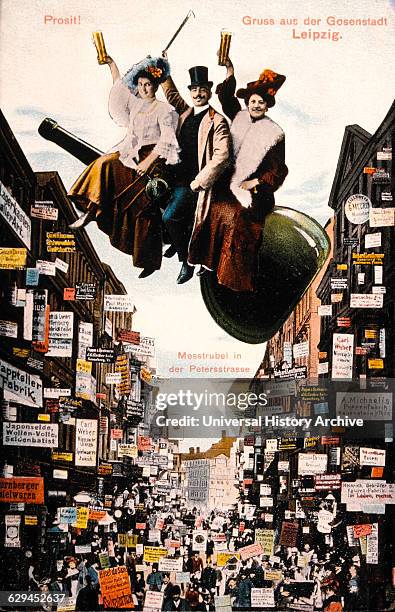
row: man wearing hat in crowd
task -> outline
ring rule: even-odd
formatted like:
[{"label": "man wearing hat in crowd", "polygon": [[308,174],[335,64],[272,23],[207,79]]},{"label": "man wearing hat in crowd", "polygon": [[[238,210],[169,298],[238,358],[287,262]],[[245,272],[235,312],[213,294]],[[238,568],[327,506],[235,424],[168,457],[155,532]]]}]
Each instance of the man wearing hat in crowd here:
[{"label": "man wearing hat in crowd", "polygon": [[174,585],[171,598],[167,600],[164,604],[163,609],[165,611],[183,611],[181,612],[191,611],[187,601],[185,599],[181,599],[181,590],[179,585]]},{"label": "man wearing hat in crowd", "polygon": [[[209,80],[207,66],[196,66],[189,69],[190,81],[189,89],[193,106],[188,105],[179,93],[171,77],[167,78],[162,85],[167,101],[173,106],[180,116],[177,132],[179,144],[181,148],[180,162],[175,169],[175,186],[171,197],[163,216],[163,221],[171,239],[172,245],[177,253],[182,267],[176,283],[180,284],[185,283],[193,276],[194,267],[188,264],[188,248],[193,226],[196,206],[199,201],[200,216],[207,214],[214,184],[228,165],[231,148],[231,143],[228,123],[225,118],[214,110],[208,103],[212,94],[211,90],[213,83]],[[164,255],[172,256],[171,250]]]}]

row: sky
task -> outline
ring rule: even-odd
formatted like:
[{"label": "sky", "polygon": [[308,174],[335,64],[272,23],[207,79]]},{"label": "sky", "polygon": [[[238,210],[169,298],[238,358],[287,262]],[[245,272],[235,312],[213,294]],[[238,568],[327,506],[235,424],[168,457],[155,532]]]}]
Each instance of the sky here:
[{"label": "sky", "polygon": [[[276,106],[267,114],[284,128],[286,139],[286,160],[290,173],[276,196],[276,203],[306,212],[324,225],[331,213],[327,203],[346,125],[357,124],[373,134],[385,116],[392,102],[394,88],[390,76],[393,72],[391,57],[395,55],[394,4],[385,0],[318,1],[268,0],[233,1],[229,0],[188,1],[116,0],[47,1],[1,0],[1,107],[34,171],[57,170],[68,189],[83,169],[82,164],[36,133],[42,118],[51,117],[63,127],[105,152],[122,139],[124,131],[112,122],[107,110],[108,96],[112,81],[108,67],[98,65],[90,33],[102,30],[108,53],[114,58],[122,72],[148,54],[159,55],[191,8],[194,14],[168,52],[173,78],[188,101],[188,67],[205,64],[215,84],[225,77],[225,68],[217,66],[217,55],[221,28],[233,31],[231,54],[239,87],[256,78],[265,67],[287,76],[286,82],[278,93]],[[234,365],[233,353],[238,355],[237,364],[249,368],[252,377],[264,355],[264,345],[249,345],[235,340],[222,331],[211,318],[202,301],[197,278],[182,286],[175,285],[180,266],[175,258],[164,261],[162,269],[147,279],[138,279],[130,258],[111,247],[107,237],[91,223],[88,233],[102,260],[110,265],[133,297],[137,308],[133,328],[156,339],[156,365],[161,376],[172,376],[172,366],[186,365],[177,352],[198,353],[216,351],[229,356],[218,363]],[[345,25],[343,21],[357,18],[382,20],[382,25]],[[202,359],[190,359],[182,375],[189,374],[188,364],[203,364]],[[218,100],[214,95],[213,106],[220,111]]]}]

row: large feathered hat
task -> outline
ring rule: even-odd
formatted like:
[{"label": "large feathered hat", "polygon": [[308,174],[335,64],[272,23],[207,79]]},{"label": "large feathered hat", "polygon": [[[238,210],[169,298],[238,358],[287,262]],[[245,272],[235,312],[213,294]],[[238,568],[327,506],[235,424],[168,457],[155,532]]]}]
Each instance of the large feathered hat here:
[{"label": "large feathered hat", "polygon": [[247,100],[254,94],[260,95],[267,103],[268,107],[274,106],[275,102],[275,96],[278,90],[286,80],[286,77],[275,72],[269,69],[265,69],[259,76],[258,80],[247,83],[246,88],[239,89],[236,94],[241,99]]},{"label": "large feathered hat", "polygon": [[146,76],[150,78],[158,85],[166,80],[170,74],[170,67],[168,61],[162,57],[154,57],[148,56],[132,66],[123,77],[123,83],[135,94],[137,91],[137,84],[139,76]]}]

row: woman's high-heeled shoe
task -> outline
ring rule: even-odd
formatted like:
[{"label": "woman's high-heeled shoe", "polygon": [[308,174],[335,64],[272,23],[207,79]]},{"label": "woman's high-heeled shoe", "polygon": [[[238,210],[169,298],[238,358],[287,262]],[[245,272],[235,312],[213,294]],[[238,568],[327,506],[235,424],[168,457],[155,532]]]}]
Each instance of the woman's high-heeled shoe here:
[{"label": "woman's high-heeled shoe", "polygon": [[92,208],[85,213],[79,217],[76,221],[69,225],[69,229],[75,230],[79,230],[87,226],[95,217],[95,212]]},{"label": "woman's high-heeled shoe", "polygon": [[155,272],[157,270],[149,268],[144,268],[140,274],[139,274],[138,278],[145,278],[149,276]]}]

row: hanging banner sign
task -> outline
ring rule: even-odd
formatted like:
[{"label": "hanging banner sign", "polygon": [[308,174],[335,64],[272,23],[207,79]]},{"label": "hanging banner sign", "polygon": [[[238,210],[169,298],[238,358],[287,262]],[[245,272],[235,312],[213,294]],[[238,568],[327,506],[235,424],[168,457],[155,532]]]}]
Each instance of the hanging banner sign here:
[{"label": "hanging banner sign", "polygon": [[58,446],[58,424],[36,423],[26,423],[4,422],[3,425],[3,444],[6,446],[19,446],[34,447],[53,448]]},{"label": "hanging banner sign", "polygon": [[42,381],[40,377],[25,372],[0,359],[0,388],[4,388],[4,398],[26,405],[40,408],[43,406],[42,391]]},{"label": "hanging banner sign", "polygon": [[31,206],[30,215],[32,218],[36,218],[42,220],[58,221],[58,209],[53,206],[53,201],[35,201],[34,205]]},{"label": "hanging banner sign", "polygon": [[350,334],[333,333],[333,346],[332,369],[332,380],[352,379],[353,365],[353,356],[354,336]]},{"label": "hanging banner sign", "polygon": [[0,502],[5,503],[21,503],[42,505],[44,502],[44,479],[41,477],[13,477],[11,478],[0,478]]},{"label": "hanging banner sign", "polygon": [[117,295],[113,294],[104,295],[104,311],[119,312],[133,312],[135,308],[132,297],[128,295],[122,295],[124,294]]},{"label": "hanging banner sign", "polygon": [[11,269],[20,270],[26,268],[27,250],[23,248],[8,248],[0,247],[0,269]]},{"label": "hanging banner sign", "polygon": [[5,533],[4,546],[8,548],[21,548],[20,531],[21,515],[5,515]]},{"label": "hanging banner sign", "polygon": [[75,466],[95,467],[96,465],[97,437],[98,433],[98,424],[97,420],[91,419],[76,419],[75,457]]},{"label": "hanging banner sign", "polygon": [[5,220],[15,233],[22,241],[29,250],[31,246],[31,221],[28,216],[21,207],[2,182],[0,180],[0,214]]},{"label": "hanging banner sign", "polygon": [[76,252],[75,234],[65,234],[58,232],[47,232],[46,237],[46,244],[47,252]]}]

